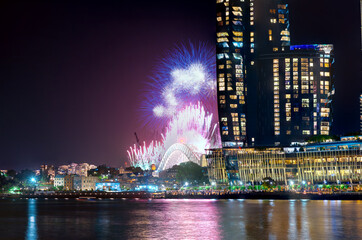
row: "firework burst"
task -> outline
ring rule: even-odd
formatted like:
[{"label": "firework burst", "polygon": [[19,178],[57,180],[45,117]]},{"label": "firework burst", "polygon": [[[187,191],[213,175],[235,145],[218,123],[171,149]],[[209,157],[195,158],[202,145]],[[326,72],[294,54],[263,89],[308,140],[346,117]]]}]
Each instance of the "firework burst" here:
[{"label": "firework burst", "polygon": [[183,44],[168,53],[165,57],[160,60],[152,78],[147,84],[148,88],[145,94],[146,98],[141,107],[143,118],[146,126],[158,127],[162,129],[175,114],[175,113],[191,103],[195,104],[200,101],[208,112],[214,113],[216,110],[216,101],[215,56],[212,48],[208,48],[205,43],[195,44],[189,43]]},{"label": "firework burst", "polygon": [[[145,94],[146,98],[141,108],[145,125],[163,132],[160,137],[161,141],[153,141],[149,144],[144,143],[143,146],[132,146],[128,152],[129,158],[132,166],[140,167],[145,170],[149,169],[152,164],[158,166],[165,153],[173,144],[178,143],[186,144],[194,153],[198,157],[205,152],[205,149],[211,148],[220,147],[220,135],[217,129],[217,107],[215,69],[215,57],[213,48],[208,48],[205,43],[195,44],[190,43],[182,44],[171,51],[163,58],[159,62],[152,78],[147,84],[148,88]],[[175,157],[183,158],[182,154]]]}]

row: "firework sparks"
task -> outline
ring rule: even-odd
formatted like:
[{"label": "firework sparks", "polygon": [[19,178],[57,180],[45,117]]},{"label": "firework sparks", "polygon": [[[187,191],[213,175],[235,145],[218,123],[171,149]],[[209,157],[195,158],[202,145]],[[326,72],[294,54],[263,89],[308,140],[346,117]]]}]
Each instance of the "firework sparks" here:
[{"label": "firework sparks", "polygon": [[143,169],[144,170],[150,170],[152,164],[158,165],[160,160],[162,157],[165,151],[163,146],[160,142],[154,141],[152,141],[147,147],[145,141],[142,146],[137,147],[136,145],[135,145],[128,150],[128,154],[131,165],[131,166],[135,167],[139,167]]},{"label": "firework sparks", "polygon": [[[185,108],[172,118],[172,119],[168,124],[165,132],[162,136],[162,142],[152,142],[147,147],[145,143],[140,147],[135,146],[128,151],[130,161],[132,166],[139,167],[145,170],[150,169],[151,165],[154,164],[158,166],[164,154],[173,144],[178,143],[186,144],[188,146],[194,151],[195,155],[199,157],[205,153],[205,149],[219,147],[220,137],[217,130],[217,124],[212,124],[213,114],[206,112],[204,107],[199,103],[195,105],[191,104]],[[176,158],[182,157],[181,153]]]}]

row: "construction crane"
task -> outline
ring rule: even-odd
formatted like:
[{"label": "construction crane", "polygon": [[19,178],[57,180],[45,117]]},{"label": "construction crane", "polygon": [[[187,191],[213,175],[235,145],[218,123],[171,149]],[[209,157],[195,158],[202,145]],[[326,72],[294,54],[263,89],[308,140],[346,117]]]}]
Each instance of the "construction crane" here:
[{"label": "construction crane", "polygon": [[134,133],[136,140],[137,146],[140,147],[140,142],[136,132],[134,132]]}]

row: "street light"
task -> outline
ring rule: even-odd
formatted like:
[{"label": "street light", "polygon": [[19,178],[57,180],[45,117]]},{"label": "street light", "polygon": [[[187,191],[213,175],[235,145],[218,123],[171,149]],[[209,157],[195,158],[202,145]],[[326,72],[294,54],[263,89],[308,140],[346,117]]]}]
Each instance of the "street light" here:
[{"label": "street light", "polygon": [[36,182],[36,181],[35,177],[33,177],[29,180],[34,183]]}]

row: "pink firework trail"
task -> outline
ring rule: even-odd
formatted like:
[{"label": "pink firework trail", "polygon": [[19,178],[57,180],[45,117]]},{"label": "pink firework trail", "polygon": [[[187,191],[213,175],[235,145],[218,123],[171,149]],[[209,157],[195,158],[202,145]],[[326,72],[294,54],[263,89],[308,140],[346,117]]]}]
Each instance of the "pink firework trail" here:
[{"label": "pink firework trail", "polygon": [[[183,109],[170,120],[164,134],[162,134],[162,142],[156,142],[152,141],[148,146],[144,143],[143,147],[137,147],[136,145],[128,151],[130,161],[132,166],[139,167],[145,170],[149,170],[152,164],[158,166],[163,156],[169,147],[176,143],[180,143],[185,144],[191,148],[196,156],[200,157],[201,155],[205,153],[205,149],[220,147],[220,136],[218,133],[218,125],[212,122],[213,114],[206,112],[204,107],[199,103],[195,105],[191,104]],[[176,158],[182,158],[181,153],[172,157]]]}]

